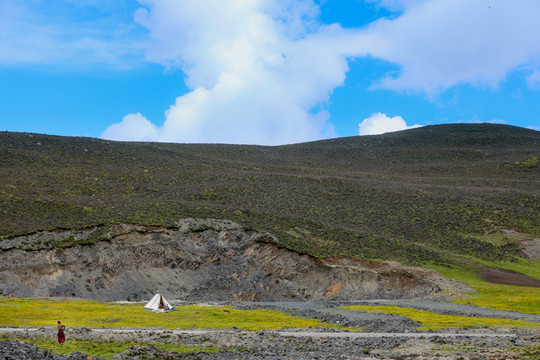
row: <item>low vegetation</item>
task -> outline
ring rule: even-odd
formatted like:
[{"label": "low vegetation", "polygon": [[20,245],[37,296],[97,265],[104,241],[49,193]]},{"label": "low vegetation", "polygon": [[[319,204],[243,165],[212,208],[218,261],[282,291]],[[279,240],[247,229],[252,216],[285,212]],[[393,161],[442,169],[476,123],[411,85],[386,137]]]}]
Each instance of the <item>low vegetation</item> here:
[{"label": "low vegetation", "polygon": [[[121,223],[175,227],[176,220],[187,217],[229,219],[251,229],[271,232],[280,240],[278,245],[320,257],[347,255],[374,260],[394,260],[435,269],[444,275],[467,283],[475,291],[469,296],[456,299],[458,303],[540,315],[540,288],[494,284],[483,281],[479,275],[484,267],[508,269],[540,280],[540,261],[525,258],[522,244],[540,237],[540,131],[486,123],[432,126],[382,135],[344,138],[276,147],[202,144],[121,143],[94,139],[2,132],[0,139],[0,245],[4,238],[31,234],[43,230],[60,232]],[[135,327],[174,329],[204,328],[253,330],[339,326],[314,319],[304,319],[269,310],[240,310],[227,306],[179,306],[174,312],[156,313],[142,309],[142,304],[117,304],[78,300],[0,298],[0,325],[17,326],[54,326],[59,319],[70,328],[78,326],[104,328]],[[490,326],[539,330],[539,323],[505,319],[447,315],[396,306],[349,306],[348,310],[396,314],[419,322],[419,330]],[[79,351],[108,359],[136,344],[124,342],[106,342],[69,339],[63,346],[49,339],[30,339],[41,348],[64,354]],[[45,244],[24,243],[23,251],[36,251],[42,246],[63,248],[78,245],[90,245],[107,239],[98,232],[92,238],[80,239],[75,236]],[[165,350],[177,352],[218,351],[210,347],[152,344]],[[509,351],[521,358],[538,358],[539,347],[533,346]]]},{"label": "low vegetation", "polygon": [[380,306],[358,305],[343,307],[349,310],[370,312],[375,313],[394,314],[406,317],[421,324],[418,330],[438,330],[450,328],[460,328],[476,326],[486,326],[498,328],[512,328],[535,329],[540,329],[540,323],[535,323],[524,321],[508,319],[480,317],[471,317],[439,314],[428,311],[404,307],[392,306]]},{"label": "low vegetation", "polygon": [[296,328],[305,328],[316,326],[336,327],[336,324],[328,324],[315,319],[306,319],[287,315],[281,312],[261,309],[253,310],[240,310],[227,306],[220,307],[192,305],[178,306],[174,312],[157,313],[144,309],[142,304],[133,304],[123,305],[111,303],[101,303],[94,301],[71,300],[31,299],[20,299],[0,298],[0,324],[8,324],[18,326],[38,326],[55,325],[59,319],[68,327],[73,327],[77,326],[115,328],[126,327],[158,327],[166,329],[213,328],[211,329],[237,328],[243,330],[254,330]]},{"label": "low vegetation", "polygon": [[[21,339],[35,345],[44,350],[48,350],[54,353],[59,354],[69,355],[76,351],[87,354],[92,354],[92,358],[100,357],[104,359],[110,359],[114,356],[136,345],[141,346],[149,345],[149,343],[141,342],[124,342],[102,341],[76,340],[67,340],[64,344],[60,344],[54,340],[41,338],[33,338],[31,339]],[[182,345],[162,344],[154,343],[153,346],[160,349],[180,354],[197,352],[202,351],[210,353],[217,352],[218,348],[208,347],[201,347]],[[5,338],[10,340],[10,337]]]},{"label": "low vegetation", "polygon": [[[457,267],[453,267],[431,266],[436,270],[445,276],[465,282],[474,292],[467,297],[463,297],[453,300],[457,303],[462,304],[467,304],[499,310],[512,311],[540,315],[540,288],[536,287],[515,286],[489,283],[480,279],[478,275],[477,263],[470,262]],[[517,263],[488,263],[492,266],[514,270],[527,274],[532,277],[538,278],[539,261],[527,261],[521,260],[521,266]]]},{"label": "low vegetation", "polygon": [[[276,147],[210,144],[125,143],[94,139],[0,132],[0,237],[22,236],[41,230],[81,229],[124,222],[173,227],[178,219],[189,217],[228,219],[253,229],[271,232],[280,240],[278,245],[316,256],[348,255],[368,259],[392,260],[434,268],[445,275],[467,282],[477,295],[459,301],[480,306],[539,314],[539,289],[490,284],[479,279],[478,272],[482,265],[510,269],[540,279],[539,261],[523,260],[522,241],[540,237],[540,131],[493,124],[458,124],[426,127],[382,135],[344,138]],[[99,311],[88,312],[92,326],[128,326],[132,314],[139,321],[154,321],[160,317],[139,318],[128,305],[116,313],[106,311],[111,305],[66,301],[61,307],[99,307]],[[177,323],[175,317],[179,312],[163,315],[176,326],[206,326],[194,315],[198,310],[217,322],[207,326],[233,326],[226,320],[234,313],[237,327],[240,315],[231,309],[209,310],[186,308],[190,314]],[[60,247],[90,244],[104,239],[97,237],[84,240],[69,239],[52,245]],[[1,323],[24,324],[34,321],[34,309],[25,316],[2,319]],[[41,316],[45,325],[68,311]],[[261,314],[265,329],[277,326],[265,321],[278,315]],[[26,304],[2,300],[0,307],[30,306]],[[36,302],[40,307],[54,309],[59,303]],[[83,319],[68,319],[83,326]],[[1,311],[0,317],[10,316],[10,311]],[[251,318],[244,326],[258,323]],[[122,314],[131,314],[125,318],[117,318]]]},{"label": "low vegetation", "polygon": [[25,235],[39,230],[80,229],[96,225],[126,222],[147,225],[174,226],[176,219],[188,217],[230,219],[249,228],[269,231],[277,236],[282,246],[315,256],[350,255],[368,259],[398,260],[410,264],[454,264],[453,254],[487,260],[515,261],[520,257],[519,240],[485,241],[486,236],[501,240],[502,229],[512,229],[528,237],[540,236],[540,167],[536,166],[540,147],[540,132],[508,126],[488,124],[462,124],[433,126],[382,135],[345,138],[277,147],[203,144],[122,143],[86,138],[76,138],[5,132],[0,133],[0,236]]}]

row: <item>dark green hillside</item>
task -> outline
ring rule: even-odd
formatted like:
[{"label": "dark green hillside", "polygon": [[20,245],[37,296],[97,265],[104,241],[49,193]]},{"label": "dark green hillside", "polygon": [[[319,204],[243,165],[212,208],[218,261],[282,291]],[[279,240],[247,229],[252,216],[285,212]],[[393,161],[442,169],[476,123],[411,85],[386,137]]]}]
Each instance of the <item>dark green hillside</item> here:
[{"label": "dark green hillside", "polygon": [[270,231],[279,237],[282,245],[319,256],[347,254],[363,257],[401,260],[410,263],[451,262],[453,253],[488,259],[511,259],[519,254],[515,244],[495,245],[485,240],[486,234],[496,236],[504,228],[540,237],[540,132],[510,126],[487,124],[461,124],[432,126],[377,136],[352,137],[277,147],[222,145],[109,142],[97,139],[62,137],[20,133],[0,132],[0,236],[10,236],[57,228],[82,228],[94,225],[124,222],[173,226],[176,219],[187,217],[209,217],[233,220],[247,227]]}]

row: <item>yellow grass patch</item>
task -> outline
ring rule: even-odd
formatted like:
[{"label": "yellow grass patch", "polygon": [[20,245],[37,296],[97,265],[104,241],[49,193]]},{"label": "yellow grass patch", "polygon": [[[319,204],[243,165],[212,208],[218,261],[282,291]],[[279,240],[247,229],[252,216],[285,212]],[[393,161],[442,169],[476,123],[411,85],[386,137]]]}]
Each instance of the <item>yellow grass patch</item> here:
[{"label": "yellow grass patch", "polygon": [[423,310],[419,310],[411,308],[392,306],[379,306],[355,305],[342,308],[355,311],[362,311],[376,313],[393,314],[409,318],[423,325],[418,328],[421,330],[438,330],[448,328],[460,328],[474,326],[484,326],[504,328],[513,328],[540,329],[540,323],[536,323],[510,319],[459,316],[453,315],[443,315]]},{"label": "yellow grass patch", "polygon": [[[491,283],[481,280],[476,273],[474,268],[460,267],[462,268],[450,268],[439,266],[429,266],[433,269],[447,277],[466,282],[468,286],[474,290],[470,297],[455,300],[456,303],[463,304],[468,304],[497,310],[514,311],[533,314],[540,315],[540,288],[497,284]],[[510,270],[519,271],[535,278],[540,278],[540,261],[527,261],[523,260],[512,264],[502,262],[485,264],[497,268],[505,268]]]},{"label": "yellow grass patch", "polygon": [[280,329],[285,328],[305,328],[313,326],[319,326],[336,327],[336,325],[322,322],[316,319],[306,319],[290,316],[277,311],[263,310],[239,310],[228,306],[220,307],[189,305],[176,307],[176,311],[158,313],[144,309],[142,304],[132,304],[124,305],[83,300],[17,299],[6,298],[0,299],[0,325],[38,326],[55,325],[59,319],[68,327],[78,326],[115,328],[116,327],[159,327],[168,329],[209,328],[219,329],[235,327],[244,330]]}]

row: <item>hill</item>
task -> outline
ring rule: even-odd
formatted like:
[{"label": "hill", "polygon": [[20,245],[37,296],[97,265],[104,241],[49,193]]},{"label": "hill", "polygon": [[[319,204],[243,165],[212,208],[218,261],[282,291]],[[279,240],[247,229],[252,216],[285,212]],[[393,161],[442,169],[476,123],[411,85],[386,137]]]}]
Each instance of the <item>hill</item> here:
[{"label": "hill", "polygon": [[540,132],[510,126],[490,124],[457,124],[432,126],[382,135],[343,138],[276,147],[210,144],[125,143],[89,138],[63,137],[36,134],[0,132],[0,236],[9,237],[58,228],[77,229],[121,223],[173,227],[178,219],[189,217],[227,219],[259,231],[268,231],[276,236],[280,246],[319,257],[350,255],[366,259],[396,260],[411,264],[451,264],[463,258],[513,260],[528,254],[523,244],[540,236]]}]

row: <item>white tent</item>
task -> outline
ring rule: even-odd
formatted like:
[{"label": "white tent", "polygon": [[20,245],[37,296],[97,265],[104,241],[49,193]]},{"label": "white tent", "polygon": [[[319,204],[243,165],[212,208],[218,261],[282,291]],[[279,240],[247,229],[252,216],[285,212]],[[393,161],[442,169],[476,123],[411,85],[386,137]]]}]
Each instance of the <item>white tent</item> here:
[{"label": "white tent", "polygon": [[147,309],[155,311],[167,311],[174,310],[174,307],[169,304],[168,301],[160,294],[158,293],[154,295],[154,296],[144,307],[144,309]]}]

